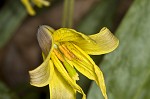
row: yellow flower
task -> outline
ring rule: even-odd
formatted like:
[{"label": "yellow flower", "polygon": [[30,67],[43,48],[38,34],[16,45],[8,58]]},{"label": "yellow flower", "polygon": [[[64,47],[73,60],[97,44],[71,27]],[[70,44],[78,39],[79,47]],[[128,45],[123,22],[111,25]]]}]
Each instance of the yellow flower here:
[{"label": "yellow flower", "polygon": [[76,85],[76,81],[79,80],[78,73],[75,71],[77,70],[85,76],[90,79],[95,81],[100,88],[105,99],[107,99],[106,89],[103,74],[99,67],[93,61],[88,54],[94,55],[98,55],[108,53],[112,51],[117,47],[119,42],[117,38],[106,28],[105,27],[101,29],[101,31],[97,34],[87,36],[83,34],[72,29],[64,28],[59,29],[55,31],[55,30],[48,26],[44,25],[40,26],[38,32],[37,36],[40,47],[41,47],[44,61],[40,66],[35,69],[31,71],[29,71],[30,77],[31,82],[30,80],[31,85],[39,87],[43,87],[44,86],[49,85],[50,91],[50,98],[53,99],[75,99],[76,97],[76,92],[78,92],[82,94],[83,95],[82,99],[86,99],[86,96],[81,88],[77,83]]},{"label": "yellow flower", "polygon": [[29,14],[33,16],[33,15],[37,14],[36,13],[33,8],[33,5],[31,4],[33,4],[39,7],[40,8],[44,5],[45,6],[49,6],[50,5],[48,1],[44,0],[21,0],[22,4],[23,3],[27,10]]}]

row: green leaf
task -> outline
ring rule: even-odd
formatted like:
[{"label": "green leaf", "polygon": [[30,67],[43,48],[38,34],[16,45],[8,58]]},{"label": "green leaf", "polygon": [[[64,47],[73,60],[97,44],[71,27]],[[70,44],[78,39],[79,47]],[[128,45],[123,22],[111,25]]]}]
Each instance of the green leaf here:
[{"label": "green leaf", "polygon": [[0,14],[0,48],[1,48],[8,42],[15,31],[19,26],[23,20],[26,16],[27,15],[26,12],[25,8],[23,6],[20,1],[21,0],[12,0],[10,1],[1,9]]},{"label": "green leaf", "polygon": [[[118,49],[112,53],[105,56],[103,61],[101,64],[102,71],[104,71],[104,74],[106,81],[107,92],[109,99],[150,99],[150,93],[149,95],[150,89],[150,41],[149,36],[150,38],[150,5],[150,0],[135,0],[132,6],[126,15],[123,21],[117,31],[116,34],[120,41],[120,44]],[[93,83],[91,87],[88,95],[88,99],[103,99],[103,98],[100,91],[95,83]]]}]

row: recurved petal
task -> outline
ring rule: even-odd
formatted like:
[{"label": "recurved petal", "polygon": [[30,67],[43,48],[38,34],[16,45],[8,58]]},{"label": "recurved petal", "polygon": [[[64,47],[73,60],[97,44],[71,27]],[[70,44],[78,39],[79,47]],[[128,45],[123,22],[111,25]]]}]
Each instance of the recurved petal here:
[{"label": "recurved petal", "polygon": [[[74,53],[75,57],[74,59],[70,60],[71,63],[72,61],[72,63],[77,70],[88,78],[95,81],[100,88],[104,97],[106,98],[104,99],[107,99],[106,88],[103,75],[102,71],[100,69],[94,62],[90,57],[91,56],[87,56],[89,55],[87,54],[81,49],[77,46],[73,44],[69,43],[64,44],[66,45],[69,50],[73,53]],[[69,62],[69,59],[68,60]]]},{"label": "recurved petal", "polygon": [[37,39],[41,49],[43,53],[41,54],[45,54],[44,55],[46,58],[49,53],[51,49],[52,51],[53,45],[53,36],[52,38],[53,29],[50,28],[50,27],[43,25],[39,27],[37,35]]},{"label": "recurved petal", "polygon": [[53,48],[53,39],[50,33],[50,31],[49,31],[44,27],[46,26],[41,26],[38,31],[38,34],[37,35],[39,44],[43,52],[42,54],[43,56],[44,61],[40,66],[35,69],[31,71],[29,71],[30,77],[30,81],[31,85],[39,87],[42,87],[48,85],[51,78],[49,77],[53,74],[53,70],[51,68],[52,61],[51,63],[50,58],[51,52]]},{"label": "recurved petal", "polygon": [[30,79],[30,84],[34,86],[41,87],[48,85],[51,78],[50,77],[50,73],[52,76],[53,72],[51,68],[51,64],[49,59],[50,57],[46,59],[40,66],[35,69],[31,71],[29,71]]},{"label": "recurved petal", "polygon": [[102,28],[100,32],[98,34],[90,35],[89,37],[93,40],[94,40],[96,44],[94,44],[90,46],[80,46],[81,48],[89,54],[96,55],[108,53],[112,51],[117,48],[118,44],[119,44],[119,40],[109,31],[109,28],[108,30],[105,26],[104,28]]},{"label": "recurved petal", "polygon": [[50,69],[49,60],[46,60],[45,62],[35,69],[31,71],[29,71],[30,77],[30,84],[34,86],[41,87],[48,85],[50,78]]},{"label": "recurved petal", "polygon": [[118,46],[119,42],[119,41],[108,29],[104,27],[104,28],[100,29],[102,30],[97,34],[92,35],[88,36],[85,35],[72,29],[64,28],[60,28],[62,29],[56,30],[53,34],[54,40],[58,42],[70,41],[77,45],[78,46],[87,53],[93,55],[98,55],[108,53],[114,50]]},{"label": "recurved petal", "polygon": [[70,77],[62,64],[54,53],[52,53],[51,58],[54,63],[54,64],[56,68],[59,72],[63,78],[64,78],[67,83],[68,84],[76,91],[77,91],[83,95],[82,99],[86,99],[86,96],[83,91],[81,87],[80,86],[76,84],[75,80],[74,80]]},{"label": "recurved petal", "polygon": [[51,78],[49,86],[50,90],[50,99],[76,99],[76,91],[68,84],[67,83],[65,80],[54,66],[52,64],[52,66],[54,70],[53,76]]}]

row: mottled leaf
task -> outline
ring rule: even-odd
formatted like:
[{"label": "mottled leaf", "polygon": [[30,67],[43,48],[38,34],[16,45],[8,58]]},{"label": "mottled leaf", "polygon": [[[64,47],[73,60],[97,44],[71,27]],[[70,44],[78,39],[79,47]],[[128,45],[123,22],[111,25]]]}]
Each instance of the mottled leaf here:
[{"label": "mottled leaf", "polygon": [[[150,1],[148,0],[135,0],[132,6],[126,15],[123,21],[118,29],[116,33],[120,41],[120,44],[118,49],[114,52],[110,54],[106,55],[102,63],[101,62],[101,67],[104,72],[104,74],[106,81],[107,92],[109,99],[150,99],[150,93],[149,95],[150,89],[150,84],[149,86],[150,80],[150,65],[149,67],[150,61],[150,38],[149,40],[150,34],[150,6]],[[94,83],[93,83],[90,90],[88,95],[88,99],[101,99],[103,98],[101,94],[100,95],[100,91]]]}]

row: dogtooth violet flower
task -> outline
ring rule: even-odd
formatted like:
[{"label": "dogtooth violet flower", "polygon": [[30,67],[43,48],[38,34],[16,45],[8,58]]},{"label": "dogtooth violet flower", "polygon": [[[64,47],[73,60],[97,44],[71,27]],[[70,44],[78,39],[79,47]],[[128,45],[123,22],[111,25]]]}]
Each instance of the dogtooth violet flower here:
[{"label": "dogtooth violet flower", "polygon": [[36,13],[33,8],[33,5],[35,5],[40,8],[43,6],[49,6],[50,4],[48,1],[44,0],[21,0],[21,1],[26,8],[29,14],[33,16],[33,15],[37,14]]},{"label": "dogtooth violet flower", "polygon": [[118,46],[119,42],[117,38],[106,28],[102,28],[100,32],[96,34],[87,36],[83,34],[72,29],[66,28],[61,28],[57,30],[55,30],[48,26],[44,25],[41,25],[38,30],[37,37],[40,47],[42,50],[43,59],[44,61],[40,66],[33,70],[29,71],[30,77],[30,81],[31,85],[39,87],[43,87],[44,86],[49,85],[50,93],[50,99],[75,99],[76,97],[76,93],[78,92],[82,94],[82,99],[86,99],[86,96],[82,89],[76,82],[79,79],[77,71],[78,71],[88,78],[95,81],[100,88],[103,95],[105,99],[107,99],[106,89],[103,74],[99,67],[93,61],[88,54],[93,55],[98,55],[108,53],[112,51]]}]

